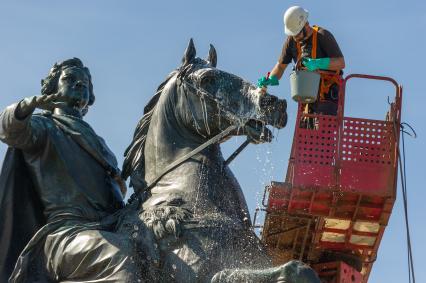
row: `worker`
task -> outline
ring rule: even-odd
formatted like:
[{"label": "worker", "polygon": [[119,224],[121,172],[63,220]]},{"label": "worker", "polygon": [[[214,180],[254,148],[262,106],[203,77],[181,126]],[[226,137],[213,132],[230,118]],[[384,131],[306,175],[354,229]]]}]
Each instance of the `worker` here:
[{"label": "worker", "polygon": [[270,73],[258,80],[258,86],[264,90],[270,85],[273,86],[279,84],[279,80],[282,76],[288,65],[293,60],[296,64],[301,63],[301,67],[311,71],[320,70],[329,72],[321,72],[321,82],[317,102],[310,104],[306,107],[306,112],[311,113],[329,115],[336,115],[338,98],[339,86],[342,81],[342,70],[345,66],[344,58],[340,49],[333,35],[325,29],[317,26],[310,26],[308,19],[308,11],[298,6],[294,6],[287,9],[284,15],[285,34],[288,36],[284,44],[281,55],[278,61]]}]

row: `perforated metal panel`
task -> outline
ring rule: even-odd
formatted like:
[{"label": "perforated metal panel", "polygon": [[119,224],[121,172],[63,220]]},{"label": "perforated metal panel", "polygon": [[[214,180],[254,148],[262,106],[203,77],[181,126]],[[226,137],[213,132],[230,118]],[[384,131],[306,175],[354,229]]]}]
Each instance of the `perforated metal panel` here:
[{"label": "perforated metal panel", "polygon": [[343,127],[343,135],[341,139],[341,159],[345,161],[368,163],[369,164],[381,164],[391,166],[393,159],[393,148],[394,140],[392,128],[393,126],[392,122],[389,122],[345,117]]},{"label": "perforated metal panel", "polygon": [[338,124],[335,116],[328,116],[318,115],[318,118],[315,118],[316,129],[315,130],[300,128],[297,133],[298,138],[297,141],[297,162],[305,164],[334,165],[336,153]]},{"label": "perforated metal panel", "polygon": [[315,129],[306,129],[304,125],[300,126],[296,131],[296,148],[294,153],[295,163],[295,172],[293,185],[307,188],[324,187],[332,186],[335,182],[334,169],[337,153],[338,127],[336,116],[317,115],[313,122]]},{"label": "perforated metal panel", "polygon": [[343,121],[343,129],[340,141],[340,158],[341,162],[340,185],[340,189],[346,191],[368,192],[370,195],[393,196],[393,186],[392,186],[395,162],[395,138],[392,122],[352,118],[345,117]]}]

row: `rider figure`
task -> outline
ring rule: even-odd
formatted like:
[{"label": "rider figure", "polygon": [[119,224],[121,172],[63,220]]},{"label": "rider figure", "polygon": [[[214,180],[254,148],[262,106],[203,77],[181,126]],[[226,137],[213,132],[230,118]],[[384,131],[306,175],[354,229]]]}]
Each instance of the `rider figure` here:
[{"label": "rider figure", "polygon": [[[105,143],[82,118],[94,101],[93,88],[89,71],[78,58],[73,58],[54,65],[46,78],[42,82],[42,95],[29,97],[6,108],[0,115],[0,140],[10,146],[3,167],[0,186],[0,217],[3,221],[0,225],[0,239],[8,241],[0,244],[0,281],[7,280],[14,267],[10,280],[14,282],[88,281],[92,282],[134,282],[140,269],[135,260],[136,251],[133,239],[135,233],[142,234],[141,227],[128,234],[116,232],[114,215],[124,206],[122,192],[116,178],[119,174],[116,158]],[[25,175],[15,173],[7,174],[13,166],[28,169]],[[43,219],[37,226],[30,220],[37,212],[42,212]],[[28,207],[38,199],[41,204],[34,211],[29,211]],[[34,227],[31,233],[27,231],[28,238],[23,242],[23,231],[27,227]],[[49,110],[45,113],[33,114],[35,108]],[[29,179],[33,182],[25,189],[20,185]],[[24,194],[31,193],[35,194],[33,198],[24,199]],[[12,196],[6,202],[3,197],[8,194]],[[20,167],[12,160],[20,160]],[[17,260],[18,253],[24,248],[21,254]],[[17,223],[16,217],[23,218]],[[20,180],[12,176],[22,176]],[[15,180],[6,181],[7,177]]]}]

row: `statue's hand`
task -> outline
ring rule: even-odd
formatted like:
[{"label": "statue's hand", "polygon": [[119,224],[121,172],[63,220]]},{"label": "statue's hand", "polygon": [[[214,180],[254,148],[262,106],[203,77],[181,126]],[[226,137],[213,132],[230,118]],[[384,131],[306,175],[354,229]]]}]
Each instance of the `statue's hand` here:
[{"label": "statue's hand", "polygon": [[29,115],[37,108],[47,110],[53,110],[54,108],[61,107],[65,101],[65,97],[59,92],[54,94],[48,95],[41,95],[28,97],[20,101],[16,110],[16,115],[18,119],[23,119]]}]

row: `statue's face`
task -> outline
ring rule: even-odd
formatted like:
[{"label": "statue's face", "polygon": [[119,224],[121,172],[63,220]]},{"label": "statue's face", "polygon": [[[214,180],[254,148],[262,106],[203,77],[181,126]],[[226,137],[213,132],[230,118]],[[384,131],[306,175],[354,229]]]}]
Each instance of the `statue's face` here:
[{"label": "statue's face", "polygon": [[89,78],[86,72],[80,68],[74,67],[63,70],[59,78],[58,85],[58,92],[65,96],[68,106],[77,107],[81,109],[85,108],[88,104],[90,95],[89,82],[90,84]]}]

